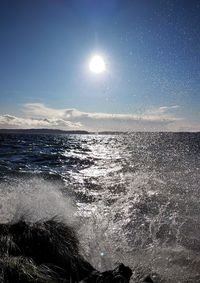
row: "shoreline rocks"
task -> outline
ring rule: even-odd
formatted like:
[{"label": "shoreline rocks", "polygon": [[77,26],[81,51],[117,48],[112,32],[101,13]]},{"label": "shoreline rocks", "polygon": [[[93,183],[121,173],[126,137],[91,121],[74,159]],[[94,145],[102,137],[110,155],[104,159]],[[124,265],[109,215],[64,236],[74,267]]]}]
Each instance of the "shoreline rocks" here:
[{"label": "shoreline rocks", "polygon": [[132,272],[130,268],[120,264],[118,267],[111,271],[106,271],[101,273],[98,271],[79,254],[79,243],[73,228],[55,220],[51,220],[43,222],[29,223],[22,220],[16,223],[0,224],[0,283],[30,283],[34,282],[41,283],[59,283],[69,282],[71,283],[82,282],[86,283],[95,282],[129,282]]}]

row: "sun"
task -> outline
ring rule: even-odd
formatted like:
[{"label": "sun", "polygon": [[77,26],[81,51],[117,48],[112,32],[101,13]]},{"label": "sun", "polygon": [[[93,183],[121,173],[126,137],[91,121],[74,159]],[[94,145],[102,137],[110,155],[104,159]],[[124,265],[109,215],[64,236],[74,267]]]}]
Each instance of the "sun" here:
[{"label": "sun", "polygon": [[92,73],[94,73],[98,74],[103,73],[106,69],[106,65],[104,60],[102,56],[98,55],[94,55],[91,59],[89,64],[89,68]]}]

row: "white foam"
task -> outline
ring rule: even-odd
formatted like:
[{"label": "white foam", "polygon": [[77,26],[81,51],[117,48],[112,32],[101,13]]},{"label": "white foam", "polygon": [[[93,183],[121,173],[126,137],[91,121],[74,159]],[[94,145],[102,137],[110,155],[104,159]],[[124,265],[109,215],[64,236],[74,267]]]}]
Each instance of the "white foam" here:
[{"label": "white foam", "polygon": [[72,225],[76,220],[75,212],[75,208],[70,198],[63,195],[61,191],[63,185],[57,182],[49,181],[39,178],[32,178],[30,179],[19,179],[14,181],[10,184],[0,183],[0,223],[15,222],[23,218],[25,221],[32,222],[47,220],[54,218]]}]

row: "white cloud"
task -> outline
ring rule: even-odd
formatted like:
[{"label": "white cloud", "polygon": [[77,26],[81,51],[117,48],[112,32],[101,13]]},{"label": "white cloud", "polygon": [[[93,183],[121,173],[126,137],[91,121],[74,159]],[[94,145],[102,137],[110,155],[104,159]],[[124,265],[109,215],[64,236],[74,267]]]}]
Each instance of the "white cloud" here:
[{"label": "white cloud", "polygon": [[[25,116],[23,117],[17,117],[8,115],[0,116],[0,128],[50,128],[68,130],[77,130],[75,129],[94,131],[102,131],[106,130],[111,131],[168,131],[166,130],[177,131],[183,129],[184,121],[183,119],[177,116],[177,111],[180,107],[178,105],[166,106],[161,106],[157,108],[151,108],[140,114],[118,114],[87,112],[83,112],[76,109],[67,109],[69,108],[57,109],[48,107],[40,103],[29,103],[24,105],[23,111]],[[194,129],[189,123],[187,129],[190,127]]]},{"label": "white cloud", "polygon": [[8,129],[9,128],[23,129],[36,128],[52,128],[67,129],[71,130],[72,129],[80,128],[82,124],[78,123],[73,123],[69,121],[66,121],[62,119],[47,119],[21,118],[9,115],[2,115],[4,116],[0,116],[0,128]]},{"label": "white cloud", "polygon": [[65,111],[65,109],[55,109],[46,107],[44,104],[40,103],[28,103],[24,105],[24,107],[23,111],[28,117],[33,116],[31,117],[35,117],[42,118],[40,117],[50,118],[54,117],[58,118],[62,118]]},{"label": "white cloud", "polygon": [[[175,118],[174,114],[174,110],[175,111],[181,107],[177,105],[173,105],[171,106],[162,106],[155,108],[148,109],[146,112],[146,114],[151,115],[155,116],[154,117],[158,116],[159,118],[162,114],[162,118],[164,115],[168,117],[168,118],[171,117]],[[177,117],[176,119],[178,119]]]}]

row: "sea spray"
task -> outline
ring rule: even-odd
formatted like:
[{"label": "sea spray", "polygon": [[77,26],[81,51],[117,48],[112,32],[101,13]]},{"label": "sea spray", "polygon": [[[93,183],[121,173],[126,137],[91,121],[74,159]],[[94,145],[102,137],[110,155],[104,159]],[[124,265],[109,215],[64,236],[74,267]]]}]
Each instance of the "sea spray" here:
[{"label": "sea spray", "polygon": [[68,197],[62,193],[63,183],[45,180],[41,178],[34,177],[29,179],[25,178],[21,178],[15,179],[8,184],[5,184],[5,182],[0,183],[0,223],[11,222],[16,222],[22,219],[28,222],[46,221],[50,219],[55,218],[62,222],[72,225],[75,225],[78,219],[75,206],[72,199]]},{"label": "sea spray", "polygon": [[[129,282],[132,272],[130,268],[120,264],[114,270],[110,270],[102,273],[97,270],[87,261],[83,257],[80,252],[79,240],[76,232],[74,228],[77,221],[77,216],[69,198],[64,197],[58,184],[36,178],[26,180],[15,180],[15,184],[11,184],[5,189],[5,183],[0,186],[2,206],[1,205],[0,234],[0,282],[5,283],[32,283],[36,282],[41,283],[62,283],[67,282],[72,283],[85,282],[85,283],[101,281],[102,282],[115,282],[115,279],[121,282]],[[102,251],[100,256],[104,255]]]},{"label": "sea spray", "polygon": [[[200,282],[199,271],[199,226],[199,217],[200,209],[199,198],[200,138],[198,133],[133,133],[121,135],[38,135],[15,135],[2,137],[0,157],[0,180],[4,181],[3,190],[8,191],[12,182],[12,190],[21,187],[20,182],[28,176],[41,176],[53,186],[53,190],[61,190],[65,201],[72,198],[75,205],[75,222],[78,217],[78,224],[79,238],[90,262],[94,262],[95,266],[105,270],[106,266],[112,266],[121,259],[125,263],[138,270],[138,276],[144,278],[141,274],[158,273],[163,279],[156,282]],[[17,212],[16,204],[12,201],[10,206]],[[16,175],[19,181],[19,186],[15,184]],[[52,200],[49,207],[54,208]],[[44,183],[42,178],[41,187]],[[20,210],[22,205],[18,204]],[[17,143],[17,147],[12,146]],[[15,199],[19,196],[15,194]],[[69,214],[68,210],[65,214]]]},{"label": "sea spray", "polygon": [[[86,212],[84,204],[79,204],[79,208],[85,216],[85,223],[81,226],[80,235],[86,258],[90,258],[93,265],[100,270],[105,270],[114,266],[121,260],[132,268],[136,279],[144,277],[150,273],[157,282],[178,282],[180,277],[176,274],[178,269],[180,274],[185,274],[187,282],[193,279],[193,269],[195,274],[200,262],[197,257],[198,242],[198,236],[199,226],[195,219],[192,222],[194,226],[190,225],[183,215],[183,208],[188,209],[185,205],[186,199],[181,194],[177,200],[171,192],[172,187],[167,187],[167,183],[156,171],[152,172],[137,171],[133,174],[124,174],[121,183],[115,181],[116,188],[110,185],[110,177],[101,180],[101,186],[105,189],[102,190],[100,199],[87,205],[88,212]],[[121,177],[115,175],[116,179]]]}]

